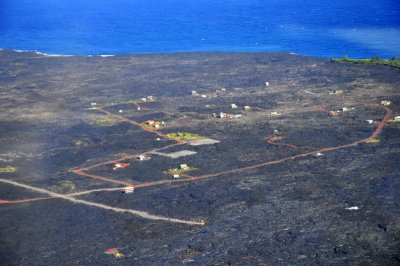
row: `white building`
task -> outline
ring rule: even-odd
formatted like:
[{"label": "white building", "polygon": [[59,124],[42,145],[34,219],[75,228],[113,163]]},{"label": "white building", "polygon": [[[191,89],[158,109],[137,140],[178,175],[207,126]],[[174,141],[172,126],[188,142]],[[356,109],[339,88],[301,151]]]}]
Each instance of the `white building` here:
[{"label": "white building", "polygon": [[278,116],[281,114],[275,111],[270,113],[267,115],[272,116]]},{"label": "white building", "polygon": [[238,108],[237,107],[237,105],[235,104],[231,104],[231,108],[234,109]]},{"label": "white building", "polygon": [[183,169],[184,170],[189,168],[187,164],[180,164],[180,169]]},{"label": "white building", "polygon": [[122,192],[128,194],[135,192],[134,191],[134,187],[128,186],[124,188],[123,188]]}]

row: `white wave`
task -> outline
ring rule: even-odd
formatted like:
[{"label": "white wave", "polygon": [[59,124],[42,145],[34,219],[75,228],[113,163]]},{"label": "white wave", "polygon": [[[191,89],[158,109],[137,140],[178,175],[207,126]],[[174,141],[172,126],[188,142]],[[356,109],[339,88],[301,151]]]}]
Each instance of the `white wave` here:
[{"label": "white wave", "polygon": [[100,57],[113,57],[115,55],[100,55]]},{"label": "white wave", "polygon": [[70,57],[74,55],[70,55],[56,54],[49,54],[37,51],[34,51],[34,53],[37,53],[35,54],[51,57]]}]

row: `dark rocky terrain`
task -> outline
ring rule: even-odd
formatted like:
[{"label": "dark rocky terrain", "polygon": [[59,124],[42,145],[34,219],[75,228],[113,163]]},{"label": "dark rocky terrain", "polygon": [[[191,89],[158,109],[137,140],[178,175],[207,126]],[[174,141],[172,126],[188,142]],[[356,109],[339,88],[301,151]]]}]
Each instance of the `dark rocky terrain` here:
[{"label": "dark rocky terrain", "polygon": [[[384,66],[342,65],[323,59],[279,53],[194,53],[160,54],[105,57],[49,57],[32,53],[0,52],[0,167],[13,166],[17,171],[0,173],[0,264],[5,265],[327,265],[337,264],[368,265],[399,265],[400,258],[400,123],[382,121],[400,115],[400,70]],[[181,144],[165,138],[163,134],[185,131],[221,141],[217,144],[196,146]],[[150,219],[127,212],[122,213],[65,199],[59,195],[116,208],[143,211],[156,216],[179,219],[184,222]],[[164,172],[183,163],[196,168],[176,180]],[[160,141],[152,130],[146,131],[137,124],[150,119],[166,122],[159,130]],[[149,153],[152,149],[165,153],[184,150],[196,151],[195,155],[175,158]],[[243,115],[235,119],[215,119],[211,114],[221,112]],[[377,138],[379,143],[368,143],[371,136],[380,125],[384,129]],[[126,168],[113,170],[114,160],[131,164]],[[135,192],[131,194],[120,193],[125,184],[135,186]],[[153,95],[157,101],[140,103],[134,100]],[[343,107],[350,109],[333,117],[328,112]],[[144,153],[150,156],[150,160],[138,161],[134,155]],[[381,104],[382,99],[392,101],[386,112]],[[108,248],[118,248],[119,254],[104,254]],[[72,195],[77,192],[114,188],[78,195]],[[328,94],[336,89],[343,89],[344,94]],[[207,97],[191,96],[192,89]],[[30,188],[46,189],[55,195]],[[366,119],[375,120],[375,124],[367,124]],[[251,107],[247,112],[242,108],[247,105]],[[234,102],[238,109],[229,108]]]}]

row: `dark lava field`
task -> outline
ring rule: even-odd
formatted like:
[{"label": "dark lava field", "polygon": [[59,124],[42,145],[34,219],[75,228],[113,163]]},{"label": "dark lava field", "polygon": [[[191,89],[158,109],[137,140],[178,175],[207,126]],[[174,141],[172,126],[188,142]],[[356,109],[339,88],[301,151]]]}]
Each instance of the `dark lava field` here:
[{"label": "dark lava field", "polygon": [[[400,123],[394,119],[400,115],[400,70],[386,66],[342,65],[329,60],[283,53],[190,53],[79,57],[57,57],[25,52],[21,53],[2,50],[0,58],[0,265],[372,265],[400,265]],[[170,139],[168,133],[186,132],[216,141],[202,145]],[[164,122],[158,129],[144,123],[150,120]],[[167,172],[180,167],[186,170],[174,177]],[[228,113],[226,118],[213,117],[221,113]],[[122,193],[128,186],[134,193]],[[381,101],[391,102],[386,107]]]}]

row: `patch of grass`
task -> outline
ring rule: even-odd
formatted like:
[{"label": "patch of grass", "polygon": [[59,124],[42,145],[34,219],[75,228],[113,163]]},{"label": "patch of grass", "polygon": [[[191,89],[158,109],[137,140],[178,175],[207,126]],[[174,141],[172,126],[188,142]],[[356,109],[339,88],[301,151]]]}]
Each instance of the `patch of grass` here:
[{"label": "patch of grass", "polygon": [[76,188],[75,184],[73,182],[66,180],[67,181],[62,181],[58,183],[58,187],[63,191],[67,192],[75,190]]},{"label": "patch of grass", "polygon": [[188,167],[186,168],[182,168],[184,169],[178,168],[172,168],[167,170],[166,173],[170,175],[180,174],[194,170],[196,170],[196,168],[192,167]]},{"label": "patch of grass", "polygon": [[369,140],[366,142],[371,143],[378,143],[382,140],[375,138]]},{"label": "patch of grass", "polygon": [[8,166],[4,167],[0,167],[0,173],[11,173],[16,171],[17,169],[16,167]]},{"label": "patch of grass", "polygon": [[351,59],[346,56],[345,56],[341,58],[333,58],[332,57],[331,62],[335,62],[343,64],[351,64],[370,65],[386,65],[397,68],[400,68],[400,59],[396,58],[388,59],[381,59],[378,57],[374,57],[370,59]]},{"label": "patch of grass", "polygon": [[94,120],[93,124],[100,125],[110,124],[114,124],[117,123],[117,120],[108,118],[109,119],[98,119]]},{"label": "patch of grass", "polygon": [[168,138],[173,140],[180,141],[185,141],[199,139],[207,138],[208,137],[197,135],[199,134],[194,134],[186,132],[180,132],[176,133],[171,133],[166,135]]}]

